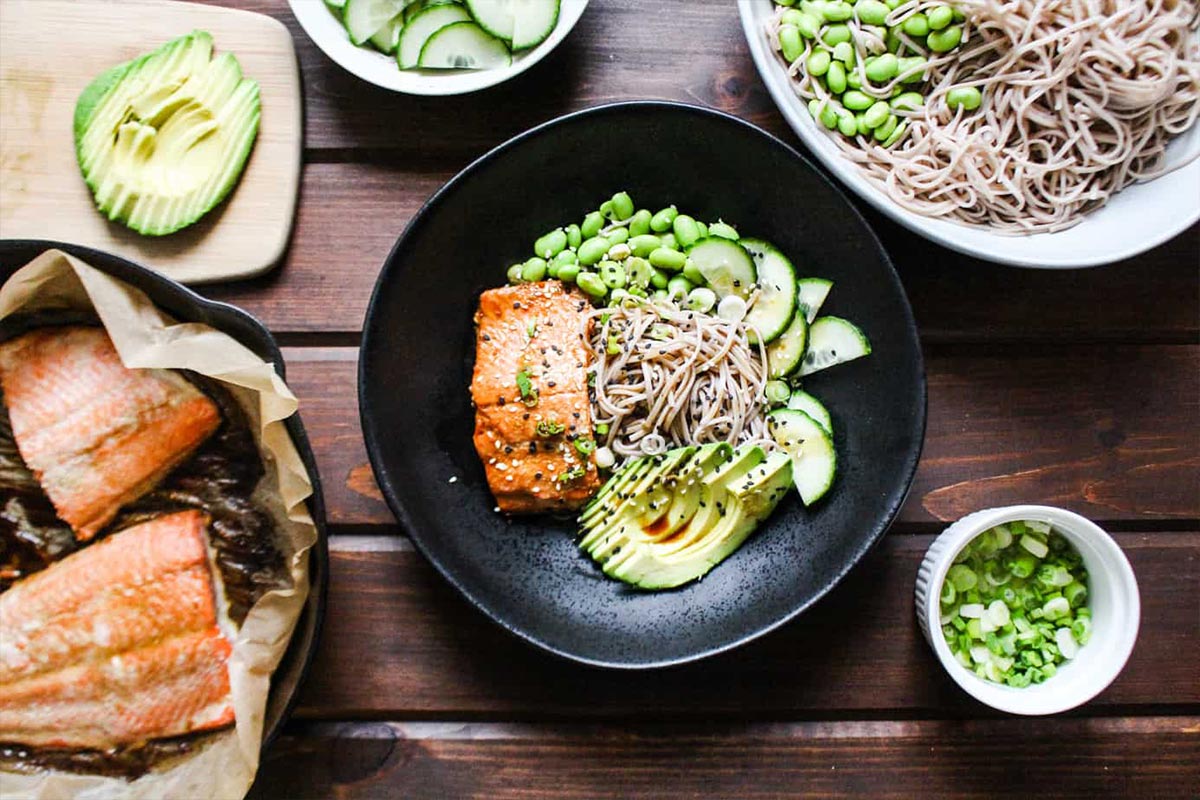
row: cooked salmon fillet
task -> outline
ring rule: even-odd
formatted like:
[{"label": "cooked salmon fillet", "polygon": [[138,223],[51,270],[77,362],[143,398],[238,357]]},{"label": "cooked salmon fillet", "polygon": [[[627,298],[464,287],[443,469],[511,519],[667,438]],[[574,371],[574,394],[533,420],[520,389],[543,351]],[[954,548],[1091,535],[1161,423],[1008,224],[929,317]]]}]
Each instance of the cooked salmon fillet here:
[{"label": "cooked salmon fillet", "polygon": [[97,327],[41,328],[0,345],[0,382],[18,450],[62,519],[71,525],[79,540],[86,541],[113,519],[121,506],[139,498],[194,451],[221,424],[218,406],[180,375],[168,370],[125,368],[105,331]]},{"label": "cooked salmon fillet", "polygon": [[[493,289],[482,294],[475,320],[477,327],[476,359],[471,389],[476,411],[474,442],[498,508],[505,513],[532,513],[579,509],[600,483],[590,454],[584,456],[575,445],[576,438],[592,439],[592,427],[587,381],[589,354],[584,341],[586,299],[555,280]],[[529,381],[524,399],[518,376]]]},{"label": "cooked salmon fillet", "polygon": [[234,722],[227,663],[233,647],[220,628],[205,535],[208,518],[203,512],[191,510],[163,516],[118,532],[21,581],[0,597],[0,742],[101,749],[224,726]]}]

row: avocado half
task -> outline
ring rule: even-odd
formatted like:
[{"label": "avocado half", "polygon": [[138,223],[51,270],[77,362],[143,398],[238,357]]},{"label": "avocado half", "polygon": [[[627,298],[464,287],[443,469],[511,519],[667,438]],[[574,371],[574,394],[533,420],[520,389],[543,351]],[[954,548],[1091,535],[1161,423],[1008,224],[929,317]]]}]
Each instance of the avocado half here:
[{"label": "avocado half", "polygon": [[207,32],[196,31],[171,41],[152,52],[112,68],[98,76],[81,94],[75,108],[74,135],[78,162],[100,212],[142,234],[152,236],[168,235],[196,222],[228,195],[240,177],[258,132],[261,111],[258,83],[243,76],[237,57],[228,53],[213,58],[213,39]]}]

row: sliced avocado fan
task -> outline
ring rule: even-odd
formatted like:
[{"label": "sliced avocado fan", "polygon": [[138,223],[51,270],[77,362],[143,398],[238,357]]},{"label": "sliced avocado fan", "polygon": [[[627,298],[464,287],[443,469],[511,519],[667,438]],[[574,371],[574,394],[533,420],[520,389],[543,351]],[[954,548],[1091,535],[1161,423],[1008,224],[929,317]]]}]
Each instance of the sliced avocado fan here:
[{"label": "sliced avocado fan", "polygon": [[236,57],[228,52],[213,58],[213,39],[207,32],[195,31],[142,56],[101,73],[81,94],[75,108],[74,135],[78,162],[100,212],[144,235],[159,236],[173,233],[197,221],[225,198],[239,179],[257,134],[260,118],[259,84],[244,77]]}]

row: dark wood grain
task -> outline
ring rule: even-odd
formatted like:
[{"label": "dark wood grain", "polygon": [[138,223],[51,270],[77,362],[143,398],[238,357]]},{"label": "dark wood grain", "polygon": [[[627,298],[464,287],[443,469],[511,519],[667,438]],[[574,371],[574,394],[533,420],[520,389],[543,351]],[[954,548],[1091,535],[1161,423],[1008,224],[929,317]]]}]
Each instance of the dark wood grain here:
[{"label": "dark wood grain", "polygon": [[[1200,395],[1197,391],[1200,347],[1171,347],[1091,345],[1031,348],[1013,346],[992,350],[935,349],[928,355],[929,413],[925,448],[913,488],[901,514],[901,523],[919,524],[951,520],[980,508],[1023,501],[1065,506],[1102,521],[1200,520]],[[290,383],[298,395],[325,483],[331,522],[348,525],[386,524],[393,519],[371,477],[358,421],[353,348],[312,350],[288,349]]]},{"label": "dark wood grain", "polygon": [[[634,718],[744,719],[835,718],[839,715],[944,715],[971,717],[995,714],[963,694],[942,670],[916,627],[912,591],[919,563],[932,536],[892,534],[826,598],[791,624],[741,649],[693,665],[639,674],[598,670],[562,661],[513,638],[465,603],[404,539],[380,537],[334,537],[327,619],[321,647],[302,693],[297,714],[306,718],[459,719]],[[1102,714],[1165,703],[1200,705],[1200,629],[1196,615],[1195,587],[1200,584],[1200,533],[1118,534],[1138,578],[1142,603],[1142,629],[1130,663],[1112,686],[1081,711],[1085,714]]]},{"label": "dark wood grain", "polygon": [[1136,720],[1002,720],[967,722],[846,722],[790,725],[584,726],[550,725],[410,725],[382,723],[298,726],[267,754],[252,798],[329,798],[544,798],[589,800],[675,797],[772,798],[784,796],[905,798],[922,797],[1195,797],[1200,791],[1200,717],[1160,717]]}]

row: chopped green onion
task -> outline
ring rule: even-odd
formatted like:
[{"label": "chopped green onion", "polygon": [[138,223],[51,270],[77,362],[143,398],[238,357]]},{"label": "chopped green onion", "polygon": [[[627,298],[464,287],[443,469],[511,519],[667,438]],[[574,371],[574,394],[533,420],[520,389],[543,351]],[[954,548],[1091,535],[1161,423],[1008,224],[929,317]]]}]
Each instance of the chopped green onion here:
[{"label": "chopped green onion", "polygon": [[608,423],[598,423],[594,426],[594,430],[597,436],[603,436],[607,435],[610,429]]},{"label": "chopped green onion", "polygon": [[579,437],[574,440],[574,447],[580,454],[586,457],[592,453],[595,449],[595,443],[592,439],[585,437]]},{"label": "chopped green onion", "polygon": [[1020,543],[1022,547],[1037,558],[1045,558],[1049,551],[1046,544],[1030,535],[1026,534],[1021,537]]},{"label": "chopped green onion", "polygon": [[536,430],[537,435],[544,438],[552,437],[565,432],[565,426],[556,420],[552,419],[546,419],[537,423]]},{"label": "chopped green onion", "polygon": [[586,469],[582,466],[578,465],[560,474],[557,479],[559,483],[571,483],[583,477],[586,473]]},{"label": "chopped green onion", "polygon": [[972,589],[977,585],[978,579],[974,571],[968,566],[961,564],[956,564],[950,568],[947,575],[947,579],[952,582],[956,590],[960,592],[965,592]]}]

